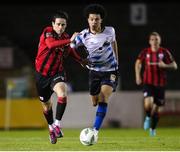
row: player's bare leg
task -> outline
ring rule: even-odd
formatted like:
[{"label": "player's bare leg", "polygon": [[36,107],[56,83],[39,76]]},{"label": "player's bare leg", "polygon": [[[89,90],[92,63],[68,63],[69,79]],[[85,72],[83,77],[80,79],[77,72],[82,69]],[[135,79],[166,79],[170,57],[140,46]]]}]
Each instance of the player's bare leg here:
[{"label": "player's bare leg", "polygon": [[94,130],[96,134],[96,136],[98,136],[98,132],[101,126],[107,111],[107,103],[111,94],[112,94],[113,88],[111,86],[107,85],[103,85],[102,87],[101,85],[101,91],[99,95],[99,98],[97,98],[101,100],[98,100],[98,107],[96,112],[96,116],[94,124]]},{"label": "player's bare leg", "polygon": [[105,101],[104,102],[108,103],[109,99],[109,98],[111,95],[113,91],[113,88],[111,86],[107,85],[102,85],[101,88],[101,93],[100,91],[101,97],[101,101]]},{"label": "player's bare leg", "polygon": [[97,106],[99,99],[99,95],[92,96],[91,94],[91,99],[93,106]]}]

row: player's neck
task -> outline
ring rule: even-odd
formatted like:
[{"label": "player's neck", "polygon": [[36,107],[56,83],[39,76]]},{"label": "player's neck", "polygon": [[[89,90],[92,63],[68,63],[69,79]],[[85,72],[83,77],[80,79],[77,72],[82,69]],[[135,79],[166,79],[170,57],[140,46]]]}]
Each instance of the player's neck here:
[{"label": "player's neck", "polygon": [[102,31],[101,27],[97,27],[99,28],[90,28],[90,32],[93,34],[97,34],[102,32]]},{"label": "player's neck", "polygon": [[158,51],[159,47],[160,46],[151,46],[152,53],[153,52],[154,52]]}]

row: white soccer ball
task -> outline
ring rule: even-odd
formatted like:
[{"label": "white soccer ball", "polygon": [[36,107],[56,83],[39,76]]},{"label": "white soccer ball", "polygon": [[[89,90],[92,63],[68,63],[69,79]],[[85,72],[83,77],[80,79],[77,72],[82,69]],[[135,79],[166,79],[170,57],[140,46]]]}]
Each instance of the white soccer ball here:
[{"label": "white soccer ball", "polygon": [[83,145],[88,146],[95,144],[97,141],[98,137],[94,130],[91,128],[86,128],[82,130],[80,134],[80,141]]}]

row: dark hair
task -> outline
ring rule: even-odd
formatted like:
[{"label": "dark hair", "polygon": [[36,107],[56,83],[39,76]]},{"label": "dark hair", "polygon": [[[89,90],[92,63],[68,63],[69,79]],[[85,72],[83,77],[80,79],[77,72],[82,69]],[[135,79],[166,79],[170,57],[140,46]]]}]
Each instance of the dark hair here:
[{"label": "dark hair", "polygon": [[91,4],[87,6],[86,6],[84,10],[84,15],[87,19],[89,16],[89,14],[100,14],[100,15],[103,20],[106,16],[106,11],[104,7],[102,5],[98,4]]},{"label": "dark hair", "polygon": [[62,18],[68,20],[68,14],[66,12],[62,11],[58,11],[53,15],[51,20],[53,21],[51,22],[55,22],[56,18]]}]

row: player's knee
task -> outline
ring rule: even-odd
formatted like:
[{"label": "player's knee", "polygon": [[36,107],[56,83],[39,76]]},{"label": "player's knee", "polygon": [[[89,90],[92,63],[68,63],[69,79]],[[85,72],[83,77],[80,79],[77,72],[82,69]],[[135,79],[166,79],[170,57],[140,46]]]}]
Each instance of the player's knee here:
[{"label": "player's knee", "polygon": [[67,91],[66,90],[58,89],[56,92],[57,96],[60,97],[66,97],[67,95]]},{"label": "player's knee", "polygon": [[100,94],[100,98],[99,102],[103,102],[107,103],[109,98],[109,95],[102,93]]},{"label": "player's knee", "polygon": [[65,83],[59,83],[55,85],[53,91],[54,89],[54,91],[57,95],[59,97],[63,97],[67,96],[67,87]]},{"label": "player's knee", "polygon": [[100,93],[100,101],[99,99],[98,104],[107,104],[108,99],[107,95],[106,97],[103,93]]},{"label": "player's knee", "polygon": [[144,108],[147,110],[152,108],[153,104],[153,98],[149,97],[148,97],[144,99]]},{"label": "player's knee", "polygon": [[144,100],[145,104],[152,104],[154,102],[154,98],[150,96],[151,97],[145,97]]}]

